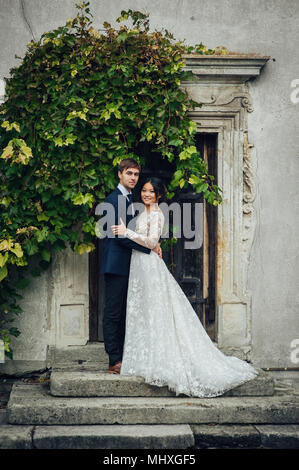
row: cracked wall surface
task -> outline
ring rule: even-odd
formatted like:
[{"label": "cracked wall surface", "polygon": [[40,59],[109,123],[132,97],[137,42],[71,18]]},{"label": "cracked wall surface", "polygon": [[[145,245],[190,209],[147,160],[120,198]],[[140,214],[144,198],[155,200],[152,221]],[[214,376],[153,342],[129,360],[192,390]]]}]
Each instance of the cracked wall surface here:
[{"label": "cracked wall surface", "polygon": [[[298,234],[298,183],[299,179],[298,148],[298,115],[299,105],[291,101],[291,81],[299,79],[298,54],[295,46],[299,41],[299,4],[297,0],[271,1],[209,0],[153,1],[137,0],[90,0],[90,7],[94,17],[94,27],[100,28],[105,20],[115,25],[114,20],[123,9],[130,8],[150,12],[152,29],[165,27],[178,39],[184,39],[190,44],[203,43],[209,47],[226,46],[229,50],[242,53],[255,53],[271,57],[261,76],[248,84],[254,111],[248,115],[248,141],[253,147],[254,164],[253,171],[255,198],[250,203],[250,210],[254,211],[256,223],[248,270],[248,288],[252,293],[252,361],[259,367],[299,367],[291,359],[291,342],[299,336],[299,308],[298,269],[299,263]],[[26,49],[26,44],[43,33],[64,24],[66,20],[76,15],[75,0],[0,0],[0,79],[9,76],[9,70],[20,62],[14,55],[22,57]],[[29,359],[44,358],[47,339],[47,300],[43,306],[38,295],[31,291],[24,301],[28,306],[26,313],[29,324],[35,320],[36,335],[40,337],[30,354],[29,341],[23,333],[15,343],[21,352],[27,349]],[[47,277],[36,281],[36,292],[41,288],[47,290]]]}]

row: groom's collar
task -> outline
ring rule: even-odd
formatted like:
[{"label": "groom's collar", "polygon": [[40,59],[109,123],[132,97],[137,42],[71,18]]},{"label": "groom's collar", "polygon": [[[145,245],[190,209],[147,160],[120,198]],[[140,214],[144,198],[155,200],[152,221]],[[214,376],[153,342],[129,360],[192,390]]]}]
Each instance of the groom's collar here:
[{"label": "groom's collar", "polygon": [[132,194],[132,192],[129,192],[120,182],[117,187],[125,197],[126,196],[129,194]]}]

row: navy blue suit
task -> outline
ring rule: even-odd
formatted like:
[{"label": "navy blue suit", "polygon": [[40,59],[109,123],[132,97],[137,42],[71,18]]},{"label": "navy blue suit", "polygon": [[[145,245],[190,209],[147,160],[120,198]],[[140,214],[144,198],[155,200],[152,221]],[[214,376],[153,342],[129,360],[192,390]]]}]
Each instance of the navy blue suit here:
[{"label": "navy blue suit", "polygon": [[[128,281],[132,248],[145,253],[150,254],[151,250],[138,244],[127,238],[123,237],[114,236],[110,228],[104,226],[107,231],[107,235],[104,240],[103,255],[101,262],[100,274],[104,274],[105,282],[105,300],[103,322],[103,331],[105,350],[109,357],[109,365],[113,365],[122,360],[123,349],[125,336],[126,308]],[[110,225],[120,225],[120,216],[127,227],[134,215],[127,215],[126,212],[130,203],[118,188],[117,187],[104,201],[113,205],[115,213],[115,218]],[[124,210],[123,213],[118,214],[119,202]]]},{"label": "navy blue suit", "polygon": [[[124,276],[129,276],[130,264],[132,249],[135,249],[148,254],[152,251],[151,250],[138,244],[127,238],[123,237],[111,237],[112,232],[109,230],[110,237],[107,236],[104,240],[103,255],[101,262],[100,273],[101,274],[109,273]],[[113,205],[115,212],[115,225],[119,225],[120,221],[118,217],[118,197],[120,196],[125,199],[125,207],[127,211],[129,204],[126,198],[117,187],[106,199],[105,202]],[[127,227],[133,216],[124,214],[120,216]],[[110,227],[106,228],[110,229]]]}]

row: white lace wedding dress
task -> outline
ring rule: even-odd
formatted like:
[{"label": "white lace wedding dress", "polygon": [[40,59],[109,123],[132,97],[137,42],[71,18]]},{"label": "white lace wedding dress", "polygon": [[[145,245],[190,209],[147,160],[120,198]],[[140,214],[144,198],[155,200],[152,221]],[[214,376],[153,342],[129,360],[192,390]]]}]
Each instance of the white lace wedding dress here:
[{"label": "white lace wedding dress", "polygon": [[[154,252],[146,254],[136,250],[132,250],[127,299],[126,330],[122,364],[120,374],[143,377],[148,384],[167,387],[178,395],[182,394],[197,397],[215,397],[255,377],[258,373],[250,364],[235,357],[224,355],[212,342],[184,293],[168,269],[164,261]],[[152,249],[158,243],[164,224],[164,215],[156,204],[154,210],[141,212],[136,221],[136,232],[126,228],[125,236],[142,245]]]}]

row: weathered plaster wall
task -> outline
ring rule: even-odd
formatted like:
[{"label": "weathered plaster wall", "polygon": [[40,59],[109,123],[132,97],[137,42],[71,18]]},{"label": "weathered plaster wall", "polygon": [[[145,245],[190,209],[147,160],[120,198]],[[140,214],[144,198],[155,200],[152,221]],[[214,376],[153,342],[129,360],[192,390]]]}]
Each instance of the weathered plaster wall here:
[{"label": "weathered plaster wall", "polygon": [[14,375],[23,372],[45,368],[45,363],[47,346],[50,341],[50,303],[52,291],[51,271],[43,272],[40,278],[32,278],[31,284],[26,288],[26,292],[21,294],[25,297],[19,303],[23,311],[13,325],[18,327],[21,332],[20,336],[16,338],[12,336],[12,346],[14,353],[14,361],[6,360],[4,364],[0,364],[0,372]]},{"label": "weathered plaster wall", "polygon": [[[297,0],[184,0],[114,0],[91,0],[90,4],[94,17],[95,27],[101,27],[104,20],[113,23],[122,9],[131,8],[150,12],[152,29],[165,27],[179,39],[186,39],[187,43],[193,44],[202,42],[211,48],[222,44],[232,51],[243,53],[257,53],[271,57],[260,77],[250,84],[254,112],[248,116],[249,124],[249,142],[254,145],[256,158],[256,188],[257,194],[254,204],[257,220],[257,226],[253,243],[248,274],[248,289],[253,293],[252,312],[253,362],[259,367],[297,367],[290,359],[292,339],[299,338],[298,239],[298,183],[299,179],[298,150],[298,116],[299,104],[292,103],[290,99],[292,79],[298,79],[299,5]],[[0,0],[0,78],[8,76],[10,68],[18,64],[15,54],[22,57],[27,43],[33,38],[37,39],[44,31],[48,31],[64,23],[67,18],[76,16],[75,0]],[[47,297],[47,275],[36,283],[37,296],[30,292],[26,298],[26,319],[20,319],[22,331],[34,328],[39,339],[35,341],[33,349],[28,349],[28,359],[44,358],[47,339],[45,308],[40,295]],[[32,342],[32,336],[24,334],[17,340],[23,352]]]}]

